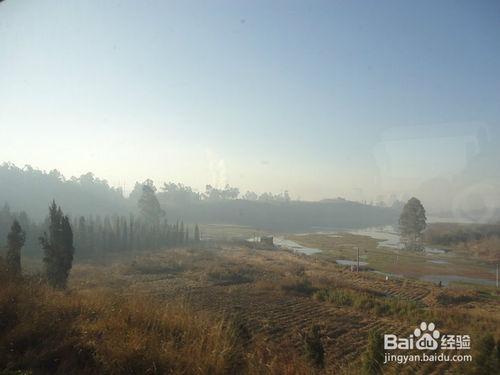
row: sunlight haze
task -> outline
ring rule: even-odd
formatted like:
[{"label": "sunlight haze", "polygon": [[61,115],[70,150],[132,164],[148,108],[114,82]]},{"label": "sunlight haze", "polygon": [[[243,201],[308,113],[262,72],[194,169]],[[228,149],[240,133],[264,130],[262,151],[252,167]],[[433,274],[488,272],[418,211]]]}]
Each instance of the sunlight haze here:
[{"label": "sunlight haze", "polygon": [[[158,184],[168,181],[182,182],[202,191],[207,183],[216,186],[232,185],[259,192],[288,190],[294,198],[314,200],[339,196],[366,201],[409,195],[434,178],[457,179],[475,155],[488,152],[488,159],[499,160],[499,151],[486,148],[480,133],[492,144],[498,144],[500,115],[500,52],[495,46],[499,38],[498,17],[500,10],[498,2],[417,2],[409,3],[311,2],[222,2],[210,5],[204,2],[148,1],[148,7],[134,1],[82,2],[36,1],[5,1],[0,7],[0,128],[4,144],[0,150],[0,160],[50,170],[56,168],[69,178],[89,171],[129,193],[136,182],[151,178]],[[497,189],[499,181],[486,170],[469,183],[487,181]]]}]

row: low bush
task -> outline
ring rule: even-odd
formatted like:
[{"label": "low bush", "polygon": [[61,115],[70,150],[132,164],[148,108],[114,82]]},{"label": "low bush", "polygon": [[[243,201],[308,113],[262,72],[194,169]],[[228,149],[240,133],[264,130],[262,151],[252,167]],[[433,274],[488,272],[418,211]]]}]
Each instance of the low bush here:
[{"label": "low bush", "polygon": [[133,274],[142,274],[146,275],[157,274],[172,274],[182,272],[184,268],[181,262],[170,262],[166,263],[149,261],[133,261],[128,268],[126,272]]},{"label": "low bush", "polygon": [[374,309],[377,315],[381,316],[386,315],[396,315],[402,317],[415,317],[421,313],[419,305],[415,302],[403,299],[397,298],[386,298],[384,299],[377,299],[374,305]]},{"label": "low bush", "polygon": [[314,293],[314,298],[317,300],[330,302],[338,306],[353,306],[353,296],[355,299],[355,294],[347,289],[322,289]]},{"label": "low bush", "polygon": [[452,294],[447,292],[443,292],[439,294],[438,294],[436,298],[437,302],[441,304],[446,306],[449,305],[453,305],[467,303],[474,301],[478,299],[478,297],[471,294],[460,293],[456,293]]},{"label": "low bush", "polygon": [[313,325],[305,335],[304,340],[304,349],[307,360],[314,366],[319,368],[323,368],[325,363],[325,350],[321,338],[321,330],[319,326]]},{"label": "low bush", "polygon": [[366,293],[344,288],[326,288],[317,290],[312,297],[319,301],[324,301],[332,303],[340,307],[350,306],[362,310],[372,310],[379,316],[390,315],[409,316],[414,313],[419,309],[418,304],[411,301],[395,298],[387,298],[379,297]]},{"label": "low bush", "polygon": [[291,278],[293,279],[283,281],[281,285],[281,289],[286,292],[300,295],[304,295],[309,296],[314,294],[318,289],[314,287],[309,279],[305,278]]},{"label": "low bush", "polygon": [[247,267],[222,267],[213,269],[207,273],[208,279],[215,283],[217,285],[228,285],[249,283],[255,281],[255,270]]}]

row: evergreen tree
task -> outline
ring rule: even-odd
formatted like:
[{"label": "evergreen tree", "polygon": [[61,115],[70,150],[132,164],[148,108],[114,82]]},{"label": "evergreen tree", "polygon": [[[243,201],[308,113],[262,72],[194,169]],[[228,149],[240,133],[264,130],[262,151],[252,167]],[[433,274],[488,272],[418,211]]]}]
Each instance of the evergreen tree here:
[{"label": "evergreen tree", "polygon": [[8,247],[6,257],[8,271],[15,275],[21,275],[21,249],[24,245],[26,239],[26,235],[22,228],[17,220],[14,220],[9,233],[7,237]]},{"label": "evergreen tree", "polygon": [[363,364],[362,371],[364,375],[377,375],[382,373],[382,367],[384,359],[384,353],[383,338],[381,334],[376,331],[372,330],[369,334],[368,341],[368,345],[365,353],[363,359]]},{"label": "evergreen tree", "polygon": [[200,242],[200,231],[198,226],[196,223],[194,231],[194,242]]},{"label": "evergreen tree", "polygon": [[404,205],[399,221],[399,225],[401,236],[406,248],[410,250],[422,250],[422,233],[426,226],[426,215],[424,207],[418,199],[413,197]]},{"label": "evergreen tree", "polygon": [[161,208],[158,200],[155,194],[156,188],[151,180],[147,180],[143,185],[142,194],[138,202],[138,207],[141,214],[144,219],[150,224],[154,225],[158,225],[161,218],[166,214]]},{"label": "evergreen tree", "polygon": [[135,225],[134,216],[131,214],[130,213],[129,220],[128,240],[129,242],[129,249],[133,250],[134,248],[135,250],[135,241],[136,243],[135,236]]},{"label": "evergreen tree", "polygon": [[111,221],[109,215],[105,215],[103,222],[103,245],[106,251],[111,251],[112,249],[112,235],[113,237]]},{"label": "evergreen tree", "polygon": [[178,236],[179,238],[179,244],[183,244],[184,242],[184,224],[182,220],[181,222]]},{"label": "evergreen tree", "polygon": [[49,208],[49,232],[40,237],[40,242],[45,253],[44,260],[47,279],[50,285],[56,288],[63,288],[66,286],[68,277],[72,266],[74,252],[73,241],[73,234],[70,223],[69,218],[63,215],[61,208],[56,205],[54,200]]},{"label": "evergreen tree", "polygon": [[174,235],[174,246],[178,245],[179,243],[179,222],[178,219],[173,229]]},{"label": "evergreen tree", "polygon": [[128,225],[125,217],[123,217],[121,218],[122,224],[122,238],[121,242],[123,247],[123,250],[126,251],[129,249],[129,242],[128,229]]},{"label": "evergreen tree", "polygon": [[75,235],[75,242],[78,243],[79,248],[82,252],[89,253],[90,253],[90,250],[88,240],[88,232],[87,227],[86,220],[82,215],[78,220],[77,225],[72,226],[77,229]]}]

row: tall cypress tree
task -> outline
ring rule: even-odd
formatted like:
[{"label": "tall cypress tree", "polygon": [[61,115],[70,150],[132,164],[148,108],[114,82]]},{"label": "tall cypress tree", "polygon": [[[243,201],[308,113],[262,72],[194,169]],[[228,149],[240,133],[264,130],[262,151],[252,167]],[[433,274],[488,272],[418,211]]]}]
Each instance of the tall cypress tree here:
[{"label": "tall cypress tree", "polygon": [[200,242],[200,231],[198,225],[198,224],[195,225],[194,234],[194,242]]},{"label": "tall cypress tree", "polygon": [[8,270],[14,275],[21,275],[21,249],[24,245],[26,239],[26,235],[22,228],[17,220],[14,220],[9,233],[7,237],[8,247],[6,258]]},{"label": "tall cypress tree", "polygon": [[181,222],[179,232],[179,244],[183,244],[184,240],[184,224],[182,220]]},{"label": "tall cypress tree", "polygon": [[54,200],[49,208],[49,232],[40,237],[40,242],[45,253],[44,260],[47,279],[50,285],[56,288],[65,288],[67,283],[68,276],[72,266],[74,252],[73,241],[73,234],[70,223],[69,218],[63,215],[61,208],[56,205]]}]

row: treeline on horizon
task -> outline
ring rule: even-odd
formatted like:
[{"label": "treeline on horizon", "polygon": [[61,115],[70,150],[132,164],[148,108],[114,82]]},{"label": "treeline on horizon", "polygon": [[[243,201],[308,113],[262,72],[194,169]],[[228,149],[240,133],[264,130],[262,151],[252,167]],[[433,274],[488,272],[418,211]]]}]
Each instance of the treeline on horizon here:
[{"label": "treeline on horizon", "polygon": [[[140,251],[181,246],[194,241],[199,241],[199,230],[197,226],[190,228],[181,221],[170,223],[165,219],[160,220],[156,225],[141,217],[132,214],[128,217],[115,215],[75,217],[70,220],[76,249],[75,256],[79,258],[84,258],[100,256],[110,253],[115,253],[129,251]],[[42,256],[39,238],[50,229],[48,217],[42,222],[34,222],[24,211],[19,213],[12,212],[7,204],[0,209],[0,249],[2,248],[13,222],[17,220],[26,235],[26,241],[23,248],[23,254],[33,256]]]},{"label": "treeline on horizon", "polygon": [[[3,163],[0,167],[0,191],[3,196],[15,198],[15,194],[22,195],[24,190],[31,194],[34,187],[43,188],[38,193],[52,192],[64,199],[65,195],[77,194],[80,198],[84,198],[83,194],[92,195],[92,201],[85,200],[80,203],[80,211],[84,212],[84,205],[89,202],[95,205],[99,203],[101,210],[106,210],[111,207],[116,211],[117,206],[125,210],[134,208],[142,192],[142,185],[150,185],[156,191],[152,179],[136,183],[129,196],[125,196],[122,188],[111,187],[106,180],[96,177],[93,173],[89,172],[78,177],[72,177],[68,179],[56,169],[46,172],[27,165],[21,168],[11,163]],[[197,192],[190,187],[179,183],[168,182],[163,184],[157,193],[158,197],[165,201],[181,203],[186,203],[204,200],[212,201],[242,199],[251,201],[270,202],[287,202],[291,200],[288,191],[277,194],[266,192],[259,195],[251,190],[242,195],[239,188],[227,185],[223,188],[217,188],[207,184],[204,193]]]},{"label": "treeline on horizon", "polygon": [[[141,193],[137,202],[138,218],[131,213],[129,217],[114,215],[106,215],[102,220],[100,215],[86,217],[82,216],[71,218],[67,215],[63,215],[61,207],[53,200],[49,208],[49,214],[43,222],[39,223],[33,222],[25,211],[18,214],[12,213],[9,206],[5,204],[0,212],[0,238],[10,238],[12,231],[20,234],[22,245],[26,245],[25,253],[37,255],[36,239],[41,243],[50,243],[47,239],[47,232],[51,233],[51,238],[58,239],[61,233],[53,228],[64,219],[65,229],[72,244],[74,239],[80,257],[100,256],[110,252],[121,252],[131,250],[150,250],[183,245],[189,243],[189,231],[182,221],[174,224],[169,224],[165,217],[165,212],[161,207],[151,183],[142,185]],[[196,224],[193,235],[195,243],[200,241],[200,231]],[[6,235],[9,226],[11,231]]]},{"label": "treeline on horizon", "polygon": [[493,237],[497,237],[500,238],[500,223],[485,224],[443,223],[433,223],[426,232],[426,240],[431,243],[439,245],[455,245],[462,242],[466,242],[477,241]]},{"label": "treeline on horizon", "polygon": [[241,194],[239,189],[228,185],[221,189],[208,185],[204,193],[195,192],[191,187],[178,183],[166,183],[158,190],[150,179],[136,184],[129,196],[125,197],[122,189],[110,186],[107,181],[96,177],[91,173],[67,179],[57,170],[46,172],[27,166],[20,168],[10,163],[0,164],[0,204],[7,203],[14,212],[25,211],[35,223],[45,220],[48,202],[55,199],[72,218],[82,216],[88,219],[100,216],[103,224],[107,215],[112,223],[115,216],[129,218],[131,214],[138,215],[137,203],[142,193],[142,187],[146,185],[150,186],[166,214],[165,218],[171,223],[183,219],[185,223],[245,225],[264,229],[286,231],[309,230],[316,228],[353,228],[396,223],[402,203],[397,201],[393,207],[381,207],[350,201],[340,198],[315,202],[293,201],[287,191],[278,194],[264,193],[259,195],[251,191]]}]

